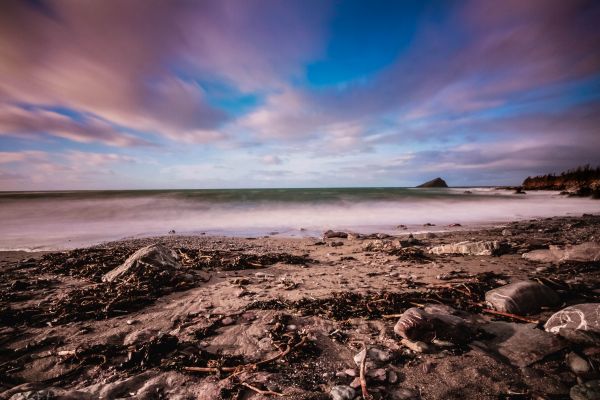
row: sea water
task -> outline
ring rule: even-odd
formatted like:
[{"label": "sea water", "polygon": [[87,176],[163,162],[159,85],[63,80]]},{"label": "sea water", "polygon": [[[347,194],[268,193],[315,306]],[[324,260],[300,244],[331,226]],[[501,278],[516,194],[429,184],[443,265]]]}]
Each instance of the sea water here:
[{"label": "sea water", "polygon": [[[316,236],[328,229],[350,230],[365,233],[377,232],[394,233],[446,230],[450,224],[461,224],[463,228],[485,225],[501,224],[508,221],[553,216],[575,215],[600,212],[600,201],[587,198],[569,198],[550,191],[530,192],[524,195],[501,189],[482,188],[419,189],[413,188],[322,188],[318,189],[261,189],[96,191],[30,192],[0,192],[0,250],[42,250],[70,248],[129,237],[164,235],[173,230],[178,234],[199,234],[241,236],[277,235],[282,236]],[[406,225],[408,230],[398,230],[397,225]],[[435,224],[424,229],[423,224]]]}]

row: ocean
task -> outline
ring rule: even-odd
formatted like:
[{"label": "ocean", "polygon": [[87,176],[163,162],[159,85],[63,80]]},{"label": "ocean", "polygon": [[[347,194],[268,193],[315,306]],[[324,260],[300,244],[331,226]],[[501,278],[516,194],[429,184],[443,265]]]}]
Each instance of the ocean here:
[{"label": "ocean", "polygon": [[[253,237],[266,235],[287,236],[317,236],[327,229],[351,230],[363,233],[380,232],[399,233],[447,230],[449,224],[461,224],[463,228],[501,224],[509,221],[542,217],[600,213],[600,201],[586,198],[569,198],[550,191],[530,192],[525,195],[514,194],[510,191],[490,188],[417,189],[413,188],[321,188],[315,189],[150,190],[118,191],[6,192],[0,192],[0,250],[50,250],[65,249],[125,238],[164,235],[173,230],[178,234],[199,234]],[[406,225],[409,230],[398,230],[397,225]],[[427,222],[436,226],[423,227]]]}]

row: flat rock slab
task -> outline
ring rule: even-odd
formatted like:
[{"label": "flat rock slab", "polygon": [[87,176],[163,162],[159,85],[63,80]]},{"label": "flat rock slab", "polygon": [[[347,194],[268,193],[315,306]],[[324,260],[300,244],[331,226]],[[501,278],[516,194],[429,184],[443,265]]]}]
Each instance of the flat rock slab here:
[{"label": "flat rock slab", "polygon": [[105,282],[111,282],[124,279],[134,274],[137,274],[148,269],[157,269],[161,271],[173,271],[181,266],[178,263],[176,253],[170,249],[160,244],[156,244],[141,248],[133,254],[120,266],[110,271],[103,276],[102,280]]},{"label": "flat rock slab", "polygon": [[494,338],[483,342],[487,349],[492,351],[507,359],[510,364],[519,367],[525,367],[541,360],[546,357],[563,349],[567,346],[561,339],[556,336],[542,330],[536,328],[534,324],[521,324],[505,322],[492,322],[482,326],[482,329],[495,336]]},{"label": "flat rock slab", "polygon": [[536,250],[522,254],[522,257],[531,261],[542,262],[556,263],[568,261],[576,261],[583,262],[600,261],[600,243],[596,242],[587,242],[577,245],[568,245],[563,247],[555,246],[549,246],[550,249]]},{"label": "flat rock slab", "polygon": [[600,303],[585,303],[567,307],[557,312],[551,316],[545,324],[544,329],[548,332],[562,336],[571,341],[592,344],[600,346]]},{"label": "flat rock slab", "polygon": [[499,255],[506,252],[508,248],[508,246],[498,241],[481,241],[473,242],[465,241],[456,243],[441,245],[433,247],[429,250],[429,254],[460,254],[467,255],[486,256]]},{"label": "flat rock slab", "polygon": [[560,298],[556,292],[544,285],[533,281],[518,281],[486,292],[485,299],[489,306],[495,310],[520,315],[525,315],[538,312],[543,307],[551,307],[560,304]]}]

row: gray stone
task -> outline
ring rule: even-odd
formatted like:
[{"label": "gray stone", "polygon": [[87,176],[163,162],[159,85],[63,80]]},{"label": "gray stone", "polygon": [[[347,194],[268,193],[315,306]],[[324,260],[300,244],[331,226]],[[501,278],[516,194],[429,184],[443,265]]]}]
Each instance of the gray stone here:
[{"label": "gray stone", "polygon": [[588,361],[574,352],[571,352],[566,355],[566,360],[567,364],[573,373],[577,375],[585,375],[590,372],[591,367]]},{"label": "gray stone", "polygon": [[544,329],[548,332],[560,335],[571,341],[596,345],[600,345],[600,303],[584,303],[567,307],[557,312],[551,316],[545,324]]},{"label": "gray stone", "polygon": [[394,327],[394,332],[400,336],[413,342],[417,341],[430,342],[435,339],[445,340],[455,343],[465,343],[471,340],[474,332],[469,322],[464,314],[450,307],[438,305],[431,305],[422,309],[414,307],[409,309],[404,312]]},{"label": "gray stone", "polygon": [[600,400],[600,380],[592,380],[575,386],[571,388],[570,393],[570,398],[573,400]]},{"label": "gray stone", "polygon": [[577,245],[568,245],[563,247],[557,246],[549,246],[549,249],[535,250],[523,254],[522,257],[529,260],[539,262],[559,263],[560,262],[568,261],[591,262],[600,260],[600,243],[596,242],[587,242]]},{"label": "gray stone", "polygon": [[105,282],[113,282],[125,279],[133,275],[141,273],[145,271],[154,270],[161,272],[171,273],[180,266],[177,260],[178,258],[175,252],[160,244],[142,247],[133,254],[120,266],[106,273],[101,279]]},{"label": "gray stone", "polygon": [[372,379],[382,382],[386,381],[387,377],[387,375],[386,370],[382,368],[377,368],[379,369],[368,370],[367,372],[367,376]]},{"label": "gray stone", "polygon": [[352,400],[355,398],[356,394],[355,390],[352,387],[343,385],[333,386],[330,392],[331,396],[333,400]]},{"label": "gray stone", "polygon": [[496,241],[478,241],[474,242],[466,241],[461,242],[436,246],[429,249],[429,254],[459,254],[468,255],[485,256],[500,255],[507,252],[509,249],[509,245]]},{"label": "gray stone", "polygon": [[482,329],[495,336],[494,338],[483,342],[487,349],[496,353],[506,358],[508,362],[518,367],[525,367],[541,360],[547,356],[555,353],[566,347],[565,343],[555,336],[537,328],[534,324],[522,324],[503,322],[492,322],[483,326]]},{"label": "gray stone", "polygon": [[[367,365],[371,364],[373,366],[377,365],[378,366],[387,363],[394,357],[390,351],[378,349],[374,347],[368,349]],[[355,363],[359,368],[365,355],[365,348],[354,356]]]},{"label": "gray stone", "polygon": [[401,344],[402,344],[406,347],[414,352],[419,353],[429,353],[432,351],[432,347],[426,343],[421,341],[411,341],[405,338],[401,339]]},{"label": "gray stone", "polygon": [[556,292],[546,286],[534,281],[519,281],[488,291],[485,295],[485,299],[489,306],[498,311],[516,314],[520,315],[524,315],[538,312],[543,307],[557,306],[560,302],[560,298]]}]

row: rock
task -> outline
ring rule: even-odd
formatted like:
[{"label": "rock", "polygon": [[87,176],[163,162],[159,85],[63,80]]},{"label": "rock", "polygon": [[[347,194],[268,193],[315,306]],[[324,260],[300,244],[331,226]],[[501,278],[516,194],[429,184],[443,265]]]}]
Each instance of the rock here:
[{"label": "rock", "polygon": [[513,365],[520,367],[525,367],[561,350],[567,346],[559,338],[542,330],[536,328],[535,324],[522,324],[503,322],[490,322],[482,327],[483,330],[495,336],[494,338],[484,342],[488,350],[495,352],[504,357]]},{"label": "rock", "polygon": [[[393,357],[392,353],[386,350],[382,350],[374,347],[368,349],[368,355],[366,363],[369,364],[378,366],[386,363],[390,361]],[[354,357],[355,364],[360,368],[361,363],[365,355],[365,348],[361,352],[357,353]]]},{"label": "rock", "polygon": [[512,236],[512,231],[511,231],[508,229],[503,229],[501,233],[502,236]]},{"label": "rock", "polygon": [[362,247],[364,251],[385,251],[389,252],[391,251],[398,250],[403,247],[399,240],[388,240],[376,239],[378,240],[373,240],[365,242]]},{"label": "rock", "polygon": [[101,279],[105,282],[112,282],[121,280],[136,274],[142,274],[149,271],[154,270],[161,272],[171,273],[180,266],[177,260],[177,256],[175,252],[160,244],[157,244],[144,247],[138,250],[133,254],[120,266],[106,273]]},{"label": "rock", "polygon": [[523,254],[522,257],[531,261],[554,263],[558,263],[568,261],[574,261],[585,262],[600,261],[600,243],[596,242],[585,242],[578,245],[569,245],[562,247],[553,245],[546,249],[535,250]]},{"label": "rock", "polygon": [[333,400],[352,400],[355,398],[356,394],[355,390],[352,387],[343,385],[338,385],[331,388],[330,394]]},{"label": "rock", "polygon": [[400,336],[411,341],[417,341],[430,342],[434,339],[446,340],[455,343],[465,343],[471,340],[474,332],[469,322],[456,314],[460,313],[450,307],[435,305],[437,306],[429,306],[422,309],[414,307],[409,309],[404,312],[394,327],[394,332]]},{"label": "rock", "polygon": [[498,241],[482,241],[474,242],[464,241],[464,242],[435,246],[429,250],[429,254],[459,254],[470,255],[485,256],[500,255],[506,253],[510,249],[509,245]]},{"label": "rock", "polygon": [[395,371],[391,370],[387,372],[387,381],[392,384],[393,384],[397,383],[399,379],[398,375]]},{"label": "rock", "polygon": [[401,339],[401,344],[402,344],[409,349],[415,352],[420,353],[429,353],[432,351],[432,347],[427,344],[427,343],[420,341],[414,341],[414,342],[407,339]]},{"label": "rock", "polygon": [[380,368],[376,369],[368,370],[366,375],[370,378],[381,382],[385,382],[387,378],[387,374],[386,370],[382,368]]},{"label": "rock", "polygon": [[441,178],[439,177],[434,179],[417,186],[417,188],[446,188],[448,187],[447,183]]},{"label": "rock", "polygon": [[566,355],[566,362],[569,367],[574,374],[578,375],[587,375],[590,371],[591,367],[588,361],[574,352],[571,352]]},{"label": "rock", "polygon": [[573,400],[600,400],[600,380],[592,380],[575,386],[571,388],[570,393],[570,398]]},{"label": "rock", "polygon": [[548,332],[562,336],[571,341],[582,343],[592,344],[598,346],[600,345],[600,303],[585,303],[567,307],[557,312],[550,317],[543,328]]},{"label": "rock", "polygon": [[525,315],[538,312],[543,307],[551,307],[560,304],[560,298],[556,292],[544,285],[533,281],[518,281],[486,292],[485,299],[488,305],[495,310],[520,315]]},{"label": "rock", "polygon": [[232,325],[235,321],[234,319],[228,316],[221,320],[221,324],[225,326]]},{"label": "rock", "polygon": [[329,231],[324,232],[323,237],[326,238],[346,238],[348,237],[348,233],[345,232],[328,230]]}]

